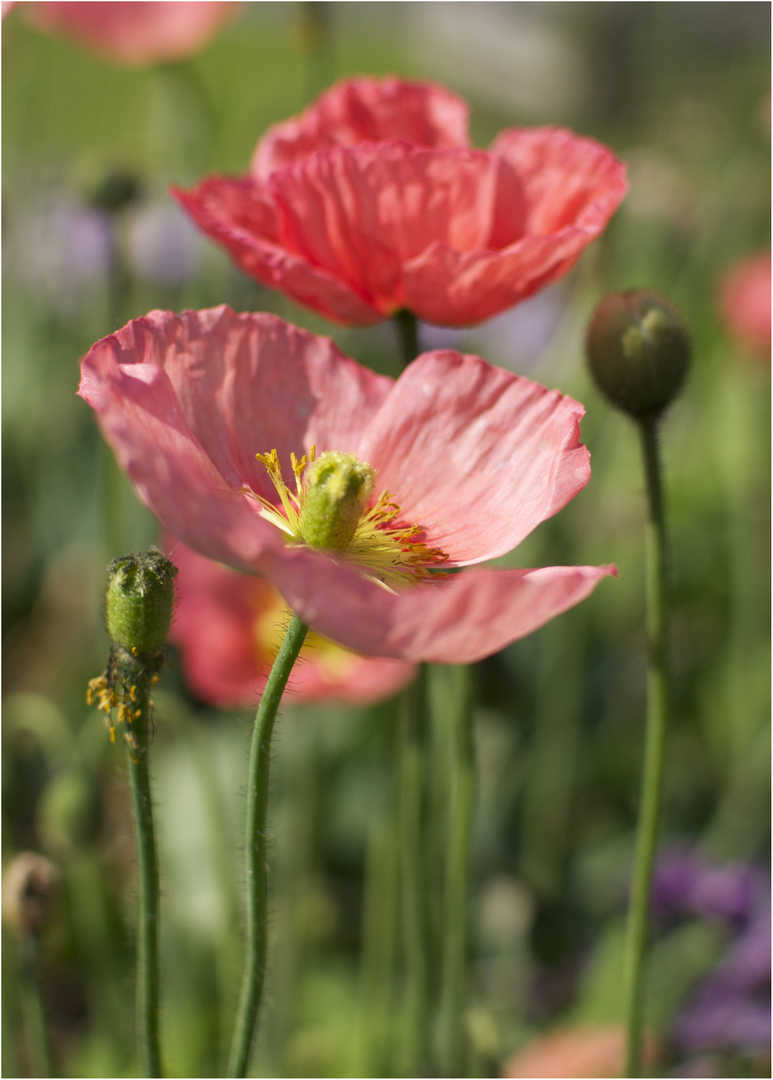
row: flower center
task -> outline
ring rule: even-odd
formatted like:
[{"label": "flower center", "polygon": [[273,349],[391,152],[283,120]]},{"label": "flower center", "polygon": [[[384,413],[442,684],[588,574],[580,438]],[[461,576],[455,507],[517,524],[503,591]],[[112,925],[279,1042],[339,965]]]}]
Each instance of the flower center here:
[{"label": "flower center", "polygon": [[317,459],[312,445],[307,459],[305,455],[299,460],[292,452],[291,462],[295,478],[295,493],[284,483],[276,450],[255,456],[265,467],[279,497],[279,506],[248,490],[244,492],[260,503],[260,514],[283,532],[290,543],[341,554],[356,563],[366,576],[391,589],[393,585],[418,583],[443,578],[436,570],[449,557],[442,550],[428,546],[422,539],[423,531],[416,523],[408,526],[395,524],[401,513],[390,492],[384,491],[371,506],[377,472],[353,454],[327,450]]}]

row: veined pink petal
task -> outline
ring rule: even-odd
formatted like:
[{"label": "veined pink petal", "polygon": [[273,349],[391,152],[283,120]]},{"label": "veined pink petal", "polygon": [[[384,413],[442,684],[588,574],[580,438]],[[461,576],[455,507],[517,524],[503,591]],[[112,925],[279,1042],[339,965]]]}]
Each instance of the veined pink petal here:
[{"label": "veined pink petal", "polygon": [[200,50],[223,25],[234,17],[240,7],[240,3],[176,0],[154,0],[150,2],[134,2],[123,0],[80,2],[76,0],[47,0],[25,5],[35,26],[49,32],[60,33],[108,60],[125,65],[138,65],[188,56]]},{"label": "veined pink petal", "polygon": [[381,321],[384,316],[372,303],[357,293],[353,287],[284,247],[278,237],[277,208],[265,190],[257,188],[253,181],[212,176],[206,179],[193,190],[187,192],[172,185],[170,192],[201,229],[222,245],[241,269],[266,287],[283,289],[298,302],[338,322],[352,326],[367,326]]},{"label": "veined pink petal", "polygon": [[[190,687],[202,699],[214,705],[227,708],[254,705],[263,690],[289,618],[288,606],[263,576],[240,574],[196,553],[178,542],[168,540],[163,546],[177,567],[175,613],[170,638],[179,648],[183,671]],[[396,693],[416,675],[414,665],[388,658],[366,658],[310,634],[287,686],[292,700],[340,701],[357,704],[370,704]]]},{"label": "veined pink petal", "polygon": [[318,151],[338,146],[356,146],[363,142],[383,142],[402,140],[429,147],[465,147],[469,145],[467,103],[444,88],[427,82],[409,82],[393,77],[378,79],[363,77],[337,83],[299,116],[271,127],[256,148],[250,166],[252,175],[263,181],[273,172]]},{"label": "veined pink petal", "polygon": [[255,455],[277,449],[281,460],[288,468],[291,451],[300,455],[316,442],[320,452],[331,447],[346,452],[357,446],[369,421],[392,388],[392,380],[372,372],[344,356],[331,341],[291,326],[277,317],[264,314],[237,314],[225,306],[200,312],[168,313],[155,311],[94,346],[83,368],[87,373],[99,355],[110,355],[128,372],[134,364],[152,365],[164,371],[170,380],[174,407],[180,411],[190,432],[223,483],[234,490],[246,486],[270,499],[276,495],[263,466]]},{"label": "veined pink petal", "polygon": [[423,354],[403,373],[365,431],[357,453],[377,470],[379,487],[394,493],[406,520],[422,525],[429,542],[447,552],[453,565],[470,564],[493,558],[512,550],[540,523],[556,513],[584,487],[590,476],[589,452],[579,441],[579,422],[585,410],[577,401],[490,365],[478,357],[445,351]]},{"label": "veined pink petal", "polygon": [[320,573],[318,560],[302,549],[287,551],[282,559],[272,552],[265,561],[266,572],[296,613],[326,636],[373,656],[388,656],[416,662],[470,663],[489,655],[533,631],[587,597],[603,577],[617,574],[614,566],[551,567],[532,570],[469,570],[437,583],[420,586],[395,595],[364,579],[352,580],[348,568],[331,559],[326,573]]},{"label": "veined pink petal", "polygon": [[589,138],[579,137],[566,129],[551,127],[533,128],[511,128],[499,133],[490,151],[505,158],[517,172],[523,188],[530,234],[548,236],[570,227],[584,230],[594,236],[603,229],[628,190],[625,168],[606,147]]},{"label": "veined pink petal", "polygon": [[281,219],[280,233],[284,247],[337,280],[347,281],[357,293],[386,315],[404,307],[403,267],[437,242],[462,253],[488,247],[495,232],[504,240],[506,233],[502,220],[500,186],[505,185],[511,207],[511,228],[507,239],[519,236],[523,224],[517,180],[507,164],[483,152],[468,150],[430,150],[402,142],[323,151],[271,176],[267,185]]},{"label": "veined pink petal", "polygon": [[471,325],[490,317],[557,281],[569,271],[589,242],[589,234],[583,230],[568,227],[562,233],[547,237],[528,235],[501,251],[458,252],[442,244],[435,245],[406,265],[404,275],[406,302],[410,310],[421,310],[425,321],[451,326]]}]

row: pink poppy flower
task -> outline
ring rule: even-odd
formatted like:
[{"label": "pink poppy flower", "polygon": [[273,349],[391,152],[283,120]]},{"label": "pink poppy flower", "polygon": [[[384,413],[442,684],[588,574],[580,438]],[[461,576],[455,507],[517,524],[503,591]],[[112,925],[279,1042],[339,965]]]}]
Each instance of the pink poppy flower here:
[{"label": "pink poppy flower", "polygon": [[108,61],[131,66],[182,58],[196,53],[234,16],[241,4],[226,2],[192,2],[157,0],[150,2],[99,2],[49,1],[26,4],[30,21],[40,30],[64,36]]},{"label": "pink poppy flower", "polygon": [[[183,671],[190,687],[201,699],[219,707],[231,708],[251,705],[259,698],[282,639],[282,629],[288,622],[287,605],[263,576],[240,574],[198,554],[181,544],[170,542],[164,545],[179,571],[176,581],[175,615],[170,636],[179,649]],[[362,657],[310,632],[289,681],[288,692],[298,701],[334,701],[365,705],[387,698],[403,688],[415,676],[416,666],[396,659]]]},{"label": "pink poppy flower", "polygon": [[201,229],[224,246],[243,271],[333,320],[348,325],[369,325],[406,309],[427,322],[452,326],[476,323],[502,311],[567,274],[587,245],[602,231],[626,192],[625,167],[603,145],[555,127],[503,130],[488,152],[469,147],[464,102],[433,85],[361,78],[335,86],[299,118],[271,128],[254,153],[249,174],[237,178],[209,177],[191,191],[171,190]]},{"label": "pink poppy flower", "polygon": [[720,285],[719,301],[720,311],[729,333],[742,348],[755,355],[769,359],[771,348],[771,252],[766,251],[744,259],[733,265],[725,275]]},{"label": "pink poppy flower", "polygon": [[[395,381],[363,368],[340,353],[333,343],[263,314],[237,314],[223,306],[202,312],[153,312],[94,345],[84,360],[79,394],[95,408],[104,434],[141,497],[167,531],[202,554],[238,569],[263,573],[302,620],[319,633],[363,654],[418,661],[469,662],[489,655],[582,600],[613,567],[555,567],[536,569],[479,569],[439,576],[436,569],[452,570],[502,556],[585,487],[590,474],[588,450],[578,442],[581,404],[488,364],[480,358],[443,350],[422,355]],[[322,520],[318,500],[342,492],[329,518],[336,535],[320,540],[315,530]]]}]

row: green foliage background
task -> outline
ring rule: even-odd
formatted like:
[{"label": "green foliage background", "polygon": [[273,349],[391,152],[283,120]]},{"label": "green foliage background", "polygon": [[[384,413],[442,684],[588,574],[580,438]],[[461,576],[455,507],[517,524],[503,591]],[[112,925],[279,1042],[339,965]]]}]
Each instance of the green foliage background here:
[{"label": "green foliage background", "polygon": [[[3,289],[3,857],[38,849],[58,861],[64,876],[63,902],[43,941],[44,988],[61,1075],[136,1076],[132,1034],[133,849],[123,755],[85,704],[85,683],[104,668],[107,643],[101,608],[105,566],[112,556],[153,542],[156,527],[117,472],[77,388],[79,360],[94,341],[154,307],[204,307],[226,302],[238,310],[269,310],[335,338],[346,353],[385,372],[397,370],[390,326],[353,332],[329,325],[241,276],[220,251],[201,240],[194,270],[180,285],[152,281],[125,256],[132,215],[165,199],[169,183],[191,183],[208,171],[240,172],[267,125],[295,113],[332,79],[359,73],[435,78],[471,99],[474,138],[484,146],[502,126],[563,122],[610,145],[630,165],[631,195],[566,284],[520,308],[516,320],[467,330],[452,342],[577,397],[588,408],[582,434],[593,455],[589,488],[505,561],[519,565],[617,562],[620,571],[583,605],[476,668],[479,792],[474,845],[474,988],[469,1019],[481,1075],[492,1075],[530,1035],[556,1022],[618,1020],[620,930],[637,803],[644,715],[643,494],[635,431],[600,399],[583,368],[583,333],[593,305],[607,291],[643,286],[664,294],[680,308],[693,334],[695,362],[689,383],[661,430],[672,546],[674,711],[666,781],[664,844],[689,844],[711,861],[766,861],[769,836],[770,364],[745,354],[720,324],[718,282],[733,261],[770,245],[769,5],[765,4],[251,4],[195,59],[152,69],[119,69],[26,25],[23,8],[9,15],[3,31],[4,284]],[[361,963],[366,864],[390,804],[394,710],[389,703],[365,711],[291,705],[283,711],[278,734],[273,799],[271,980],[255,1065],[258,1075],[372,1076],[385,1037]],[[156,696],[154,760],[163,878],[164,1037],[172,1076],[213,1075],[230,1031],[238,977],[243,796],[251,713],[216,713],[189,696],[173,658]],[[77,278],[78,253],[46,230],[61,199],[84,212],[108,172],[129,172],[141,186],[138,202],[112,219],[113,239],[124,258],[123,278]],[[724,931],[696,921],[656,942],[650,991],[654,1022],[664,1040],[688,990],[721,952]],[[472,47],[465,64],[450,64],[443,20],[472,7],[495,9],[513,53],[509,88],[484,85],[485,63]],[[581,59],[580,75],[547,67],[545,105],[530,100],[517,37],[536,26]],[[20,1034],[13,940],[3,950],[3,1075],[29,1075],[29,1052]],[[724,1075],[751,1075],[760,1064],[746,1061]],[[106,534],[106,499],[121,529]],[[540,350],[524,345],[536,332],[547,340]]]}]

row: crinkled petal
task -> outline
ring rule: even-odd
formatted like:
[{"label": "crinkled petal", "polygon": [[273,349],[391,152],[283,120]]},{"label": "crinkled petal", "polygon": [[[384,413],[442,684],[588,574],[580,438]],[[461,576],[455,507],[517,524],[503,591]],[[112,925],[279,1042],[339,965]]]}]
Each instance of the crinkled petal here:
[{"label": "crinkled petal", "polygon": [[328,559],[326,572],[320,573],[319,559],[308,551],[286,549],[281,556],[271,553],[264,562],[265,571],[299,617],[321,633],[349,647],[376,656],[388,656],[416,662],[465,663],[480,660],[533,631],[587,597],[603,577],[616,574],[614,566],[551,567],[532,570],[471,570],[453,575],[442,582],[419,586],[396,595],[365,579],[353,576],[351,568]]},{"label": "crinkled petal", "polygon": [[102,432],[115,453],[121,468],[127,473],[142,501],[167,529],[204,554],[245,570],[257,566],[266,549],[279,543],[276,531],[252,511],[245,498],[229,488],[189,429],[166,373],[152,364],[119,365],[115,355],[119,345],[108,338],[94,346],[83,363],[79,394],[97,411]]},{"label": "crinkled petal", "polygon": [[589,452],[579,441],[579,422],[585,410],[577,401],[491,365],[477,357],[439,350],[422,355],[403,373],[366,430],[357,453],[376,469],[379,489],[388,488],[402,508],[402,519],[422,526],[430,543],[446,552],[454,564],[470,564],[493,558],[510,551],[540,523],[556,513],[584,487],[590,476]]},{"label": "crinkled petal", "polygon": [[511,128],[500,133],[491,147],[491,152],[503,156],[516,171],[523,187],[530,234],[541,235],[555,234],[570,226],[588,232],[586,244],[603,229],[627,192],[626,168],[607,148],[591,139],[578,136],[566,129],[551,127],[534,128]]},{"label": "crinkled petal", "polygon": [[365,142],[384,142],[402,140],[429,147],[469,147],[467,103],[444,88],[427,82],[409,82],[393,77],[381,79],[362,77],[340,82],[324,93],[298,117],[272,126],[258,144],[252,159],[250,173],[263,181],[274,171],[318,151],[338,146],[355,146]]},{"label": "crinkled petal", "polygon": [[[267,184],[281,218],[280,234],[282,245],[315,267],[344,282],[386,316],[405,306],[406,296],[403,286],[403,267],[439,242],[458,252],[487,248],[494,233],[502,240],[521,236],[523,222],[516,178],[507,164],[484,152],[468,150],[429,150],[400,142],[321,151],[271,176]],[[511,224],[509,232],[503,216],[500,189],[504,185],[510,196]]]},{"label": "crinkled petal", "polygon": [[277,212],[271,197],[251,180],[210,177],[189,192],[172,186],[169,192],[190,215],[202,231],[222,245],[241,269],[264,286],[281,290],[298,302],[343,325],[366,326],[383,320],[384,315],[347,283],[312,265],[303,257],[283,247],[278,238]]},{"label": "crinkled petal", "polygon": [[[182,668],[188,685],[204,701],[226,708],[254,705],[261,695],[288,620],[287,605],[264,577],[237,573],[169,538],[163,546],[179,570],[176,580],[175,615],[170,635],[179,650]],[[367,658],[349,651],[311,634],[289,679],[288,690],[291,700],[326,700],[368,705],[398,692],[415,674],[415,667],[407,662],[386,658]]]},{"label": "crinkled petal", "polygon": [[320,451],[331,448],[347,452],[357,447],[365,427],[391,389],[393,380],[377,375],[344,356],[330,339],[313,335],[268,314],[238,314],[223,306],[200,312],[153,312],[95,346],[87,360],[101,351],[113,354],[120,365],[151,364],[163,370],[170,379],[176,405],[183,414],[189,431],[226,485],[235,489],[245,486],[272,499],[275,493],[264,468],[254,455],[277,449],[282,463],[289,470],[291,452],[301,455],[315,442]]}]

